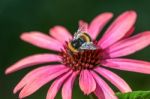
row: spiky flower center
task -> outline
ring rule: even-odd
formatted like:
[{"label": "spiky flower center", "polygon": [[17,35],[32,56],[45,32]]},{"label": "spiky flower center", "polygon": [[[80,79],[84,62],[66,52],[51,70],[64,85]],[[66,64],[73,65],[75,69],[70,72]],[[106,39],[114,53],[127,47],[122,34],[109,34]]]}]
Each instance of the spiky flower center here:
[{"label": "spiky flower center", "polygon": [[101,54],[101,50],[99,49],[92,50],[88,50],[88,49],[74,53],[71,53],[68,48],[69,47],[64,47],[65,51],[64,49],[60,54],[62,59],[62,63],[66,66],[67,66],[73,69],[74,70],[88,69],[92,69],[99,65],[100,64]]}]

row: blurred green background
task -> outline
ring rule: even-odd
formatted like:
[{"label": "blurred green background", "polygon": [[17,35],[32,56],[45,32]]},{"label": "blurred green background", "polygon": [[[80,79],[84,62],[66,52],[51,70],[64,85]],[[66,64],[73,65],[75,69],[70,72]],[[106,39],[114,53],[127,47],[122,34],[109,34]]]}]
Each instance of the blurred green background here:
[{"label": "blurred green background", "polygon": [[[140,31],[150,30],[150,0],[94,0],[0,0],[0,57],[0,99],[17,99],[17,95],[13,95],[12,91],[14,87],[20,80],[23,76],[35,67],[28,68],[14,73],[8,76],[4,75],[4,70],[9,66],[21,58],[36,53],[48,52],[47,50],[43,50],[26,43],[22,42],[19,37],[22,32],[30,31],[34,31],[34,30],[43,32],[48,34],[49,29],[53,26],[58,25],[62,25],[67,27],[73,34],[77,29],[78,20],[82,19],[90,22],[94,17],[100,13],[108,11],[114,13],[115,17],[124,11],[129,10],[135,10],[138,14],[138,20],[137,20],[135,33],[142,32]],[[115,72],[127,81],[133,90],[150,90],[150,75],[147,75],[115,70],[111,70]],[[150,61],[150,47],[148,47],[143,50],[128,57],[138,59]],[[32,95],[25,99],[45,99],[50,83],[49,83]],[[73,99],[88,99],[88,97],[83,95],[78,86],[77,83],[74,88],[73,95]],[[57,99],[61,99],[60,92],[56,98]]]}]

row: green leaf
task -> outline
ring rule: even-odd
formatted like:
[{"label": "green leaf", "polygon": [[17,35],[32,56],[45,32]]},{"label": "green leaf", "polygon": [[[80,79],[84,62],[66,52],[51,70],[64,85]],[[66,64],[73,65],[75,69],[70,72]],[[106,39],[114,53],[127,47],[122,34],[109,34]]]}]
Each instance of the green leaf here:
[{"label": "green leaf", "polygon": [[115,94],[120,98],[118,99],[150,99],[150,91],[132,91],[134,92],[124,93],[124,94],[119,92]]}]

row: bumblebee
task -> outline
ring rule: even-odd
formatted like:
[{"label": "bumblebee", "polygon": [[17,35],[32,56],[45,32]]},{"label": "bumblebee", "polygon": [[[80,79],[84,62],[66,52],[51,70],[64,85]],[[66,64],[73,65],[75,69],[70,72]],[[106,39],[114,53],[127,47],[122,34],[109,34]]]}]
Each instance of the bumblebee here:
[{"label": "bumblebee", "polygon": [[68,47],[70,51],[74,53],[77,52],[81,51],[82,50],[93,49],[91,50],[95,49],[96,49],[96,48],[92,41],[90,36],[86,33],[85,32],[81,32],[79,33],[75,33],[74,38],[73,40],[68,43]]}]

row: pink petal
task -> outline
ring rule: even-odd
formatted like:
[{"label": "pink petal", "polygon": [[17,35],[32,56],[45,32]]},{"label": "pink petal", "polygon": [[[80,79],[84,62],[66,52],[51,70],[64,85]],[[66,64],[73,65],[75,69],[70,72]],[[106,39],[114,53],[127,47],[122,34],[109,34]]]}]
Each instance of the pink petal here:
[{"label": "pink petal", "polygon": [[56,26],[50,29],[50,35],[59,41],[64,44],[66,40],[67,41],[68,41],[73,38],[72,37],[72,36],[66,28],[62,26]]},{"label": "pink petal", "polygon": [[84,93],[84,94],[88,95],[92,93],[96,88],[96,83],[92,75],[89,71],[90,70],[82,70],[80,74],[79,83],[81,89]]},{"label": "pink petal", "polygon": [[59,78],[53,82],[53,83],[48,91],[46,99],[55,99],[55,97],[59,90],[62,85],[67,78],[71,75],[73,71],[72,70],[62,76],[60,77],[62,78]]},{"label": "pink petal", "polygon": [[101,48],[104,49],[108,47],[119,40],[125,36],[127,32],[131,29],[131,26],[132,28],[136,20],[136,13],[133,11],[128,11],[124,13],[119,16],[112,24],[107,30],[103,36],[101,40],[100,39],[98,43]]},{"label": "pink petal", "polygon": [[149,46],[150,44],[150,31],[145,31],[147,32],[140,33],[136,35],[126,39],[120,41],[114,44],[107,49],[106,50],[107,53],[109,53],[109,56],[112,57],[117,57],[129,55],[136,52],[137,51],[138,51],[144,48],[145,47]]},{"label": "pink petal", "polygon": [[[100,88],[101,86],[102,91],[104,92],[105,98],[108,99],[118,99],[115,95],[115,93],[113,91],[104,80],[99,77],[95,72],[91,71],[92,74],[95,79],[96,83],[97,81],[97,86],[98,84]],[[105,97],[110,97],[108,98]]]},{"label": "pink petal", "polygon": [[28,82],[27,86],[26,84],[25,86],[21,91],[19,95],[19,98],[24,98],[34,93],[35,92],[44,85],[57,77],[61,75],[69,70],[68,68],[62,69],[63,68],[52,71],[51,69],[47,72],[44,73],[37,78],[32,81]]},{"label": "pink petal", "polygon": [[96,95],[98,99],[109,99],[109,98],[108,94],[107,96],[105,96],[103,91],[101,87],[97,84],[96,86],[96,90],[94,92],[95,96]]},{"label": "pink petal", "polygon": [[108,67],[116,69],[129,71],[142,73],[149,74],[150,74],[150,62],[147,62],[138,60],[126,59],[121,58],[118,58],[114,59],[108,59],[104,61],[103,61],[100,63],[106,67]]},{"label": "pink petal", "polygon": [[97,72],[108,80],[118,88],[122,93],[131,92],[132,91],[130,87],[128,85],[124,80],[114,73],[106,69],[99,67],[98,67],[94,70]]},{"label": "pink petal", "polygon": [[21,39],[27,42],[32,44],[41,48],[52,50],[57,51],[61,51],[59,50],[63,49],[63,47],[61,43],[47,35],[43,33],[39,32],[27,32],[29,33],[24,33],[21,35]]},{"label": "pink petal", "polygon": [[89,32],[92,38],[95,39],[96,39],[96,38],[103,28],[113,16],[113,14],[108,12],[107,13],[103,13],[94,18],[90,24],[89,28]]},{"label": "pink petal", "polygon": [[127,34],[123,37],[126,38],[132,35],[135,29],[135,27],[133,27],[126,33]]},{"label": "pink petal", "polygon": [[14,89],[13,93],[15,93],[22,89],[24,86],[30,82],[31,82],[40,77],[40,76],[45,74],[46,72],[53,73],[59,70],[60,69],[64,69],[67,67],[60,65],[51,65],[53,66],[49,65],[47,66],[43,66],[39,68],[35,69],[30,72],[24,77],[23,78],[16,86]]},{"label": "pink petal", "polygon": [[88,33],[88,23],[82,20],[80,20],[79,23],[79,29],[81,29],[85,32]]},{"label": "pink petal", "polygon": [[77,76],[79,72],[80,71],[77,71],[73,73],[68,79],[65,83],[62,88],[62,99],[72,99],[72,92],[73,86],[75,79]]},{"label": "pink petal", "polygon": [[17,71],[21,69],[35,65],[41,64],[44,63],[54,62],[61,61],[61,58],[57,55],[53,54],[49,54],[45,53],[47,54],[38,54],[30,56],[27,57],[22,59],[14,64],[8,68],[6,69],[5,73],[7,74]]}]

